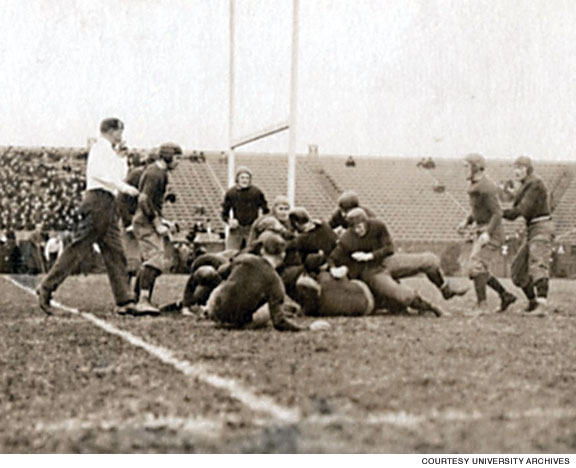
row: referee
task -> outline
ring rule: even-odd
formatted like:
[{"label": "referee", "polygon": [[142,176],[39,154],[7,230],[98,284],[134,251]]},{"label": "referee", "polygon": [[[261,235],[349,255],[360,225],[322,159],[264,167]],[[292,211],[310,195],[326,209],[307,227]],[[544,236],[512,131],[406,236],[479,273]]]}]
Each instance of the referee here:
[{"label": "referee", "polygon": [[133,196],[138,196],[138,190],[123,181],[127,173],[127,159],[116,152],[115,147],[121,143],[124,129],[124,123],[116,118],[107,118],[101,122],[100,128],[101,136],[92,147],[88,156],[86,175],[86,191],[80,207],[80,219],[75,228],[72,241],[65,249],[36,290],[41,309],[48,315],[52,315],[51,300],[53,293],[68,276],[78,267],[91,251],[94,243],[99,246],[105,265],[116,304],[116,312],[120,314],[134,313],[134,298],[129,286],[125,253],[122,246],[116,207],[116,194],[121,193]]}]

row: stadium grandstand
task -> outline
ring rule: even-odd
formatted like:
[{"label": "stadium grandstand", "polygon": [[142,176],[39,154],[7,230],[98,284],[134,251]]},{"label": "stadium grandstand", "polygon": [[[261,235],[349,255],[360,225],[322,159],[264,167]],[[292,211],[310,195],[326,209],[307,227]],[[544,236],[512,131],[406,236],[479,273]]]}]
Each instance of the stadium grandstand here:
[{"label": "stadium grandstand", "polygon": [[[399,247],[407,251],[431,250],[441,255],[446,269],[453,274],[459,274],[458,261],[463,240],[454,229],[466,213],[468,204],[462,165],[458,159],[371,157],[353,156],[354,165],[347,164],[351,157],[310,155],[297,157],[296,205],[305,206],[314,217],[327,219],[336,206],[336,199],[344,190],[355,190],[364,205],[373,209],[377,215],[386,221]],[[40,148],[0,147],[0,201],[2,205],[0,219],[4,251],[11,232],[24,245],[36,230],[64,232],[72,230],[84,185],[84,175],[87,152],[85,148]],[[182,240],[189,231],[200,231],[195,241],[213,250],[223,249],[224,225],[220,215],[222,198],[227,185],[228,169],[226,153],[215,151],[189,151],[184,154],[179,165],[171,175],[170,192],[176,194],[176,202],[166,205],[166,216],[180,224]],[[576,275],[576,195],[575,164],[546,161],[536,166],[551,191],[555,208],[554,217],[557,228],[557,244],[553,261],[555,276],[572,277]],[[237,153],[236,163],[250,167],[258,184],[270,200],[286,193],[287,156],[279,154]],[[506,223],[508,240],[501,259],[498,273],[507,277],[511,259],[519,242],[523,223]],[[510,162],[503,160],[490,160],[489,175],[501,186],[511,179]],[[129,157],[145,158],[148,150],[130,150]],[[10,252],[3,252],[3,263],[7,262]]]}]

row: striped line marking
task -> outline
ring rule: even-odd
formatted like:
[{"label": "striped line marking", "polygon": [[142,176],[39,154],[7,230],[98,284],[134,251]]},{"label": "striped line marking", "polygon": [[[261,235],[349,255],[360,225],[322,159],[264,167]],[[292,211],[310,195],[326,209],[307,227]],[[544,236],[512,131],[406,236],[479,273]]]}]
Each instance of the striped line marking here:
[{"label": "striped line marking", "polygon": [[[219,376],[210,372],[205,366],[191,363],[189,361],[177,358],[172,351],[164,347],[152,344],[135,335],[89,313],[72,308],[53,300],[52,305],[69,313],[82,317],[108,333],[119,337],[136,347],[141,348],[162,362],[172,367],[183,374],[227,393],[253,411],[267,414],[277,421],[290,424],[297,423],[301,418],[300,412],[296,409],[289,408],[279,405],[270,398],[266,396],[256,394],[232,379]],[[3,278],[29,294],[36,297],[35,291],[10,277],[2,276]]]}]

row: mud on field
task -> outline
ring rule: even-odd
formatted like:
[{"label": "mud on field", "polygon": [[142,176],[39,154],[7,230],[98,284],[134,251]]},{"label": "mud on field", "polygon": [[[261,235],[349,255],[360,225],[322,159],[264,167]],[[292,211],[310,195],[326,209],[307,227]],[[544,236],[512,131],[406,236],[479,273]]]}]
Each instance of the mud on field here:
[{"label": "mud on field", "polygon": [[[253,412],[225,392],[189,378],[118,337],[112,336],[80,317],[67,314],[47,319],[36,309],[33,297],[2,280],[0,306],[0,414],[0,452],[500,452],[576,452],[576,316],[570,306],[571,282],[553,282],[552,293],[564,312],[546,319],[525,318],[516,313],[469,319],[461,314],[472,302],[472,293],[444,306],[454,314],[449,318],[417,317],[384,317],[331,319],[332,331],[283,335],[272,330],[229,332],[175,315],[156,318],[115,317],[111,312],[112,302],[105,276],[69,278],[55,299],[92,313],[152,343],[173,350],[179,358],[205,365],[213,374],[234,379],[258,395],[266,395],[281,405],[299,410],[303,416],[298,424],[277,423],[267,415]],[[185,277],[161,277],[156,293],[158,302],[169,302],[181,294]],[[436,291],[423,280],[411,282],[431,298],[444,305]]]}]

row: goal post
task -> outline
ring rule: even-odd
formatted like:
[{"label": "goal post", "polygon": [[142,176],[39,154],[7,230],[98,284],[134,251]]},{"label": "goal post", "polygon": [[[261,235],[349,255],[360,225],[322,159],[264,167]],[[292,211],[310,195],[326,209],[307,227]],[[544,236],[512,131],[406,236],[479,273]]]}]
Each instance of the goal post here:
[{"label": "goal post", "polygon": [[235,20],[236,0],[229,0],[229,104],[228,127],[228,185],[232,186],[235,182],[236,149],[240,147],[282,132],[288,130],[288,159],[287,182],[287,195],[291,205],[294,206],[295,198],[296,158],[297,100],[298,79],[298,44],[299,22],[299,0],[292,0],[293,9],[292,14],[292,27],[290,85],[289,112],[288,119],[256,132],[239,138],[235,138],[235,128],[234,124],[235,112],[235,41],[236,27]]}]

